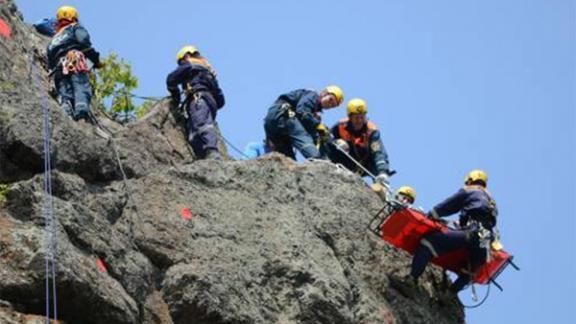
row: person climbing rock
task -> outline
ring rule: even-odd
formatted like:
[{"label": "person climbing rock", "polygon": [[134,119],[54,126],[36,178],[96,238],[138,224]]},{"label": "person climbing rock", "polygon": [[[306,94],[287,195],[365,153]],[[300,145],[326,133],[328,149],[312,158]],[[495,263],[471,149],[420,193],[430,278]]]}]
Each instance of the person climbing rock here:
[{"label": "person climbing rock", "polygon": [[318,114],[327,109],[331,109],[340,105],[343,100],[343,92],[338,86],[329,86],[319,92],[313,90],[299,89],[280,95],[274,103],[269,109],[264,121],[264,127],[267,137],[272,144],[274,151],[279,152],[295,160],[294,147],[306,158],[321,158],[321,154],[316,145],[319,135],[317,127],[321,124]]},{"label": "person climbing rock", "polygon": [[174,105],[178,106],[181,101],[181,90],[185,95],[182,106],[186,111],[188,116],[187,121],[187,139],[199,159],[210,159],[221,160],[222,157],[218,149],[218,143],[215,122],[217,111],[225,105],[225,99],[223,93],[218,83],[215,70],[195,46],[188,45],[181,48],[176,55],[177,68],[167,76],[167,88],[171,95]]},{"label": "person climbing rock", "polygon": [[95,68],[99,68],[103,66],[100,60],[100,55],[92,46],[88,32],[79,22],[79,15],[77,10],[70,6],[62,6],[57,10],[56,21],[56,33],[52,38],[47,48],[47,54],[48,66],[53,76],[61,107],[72,118],[77,121],[91,122],[90,106],[92,95],[92,90],[89,81],[87,58],[93,63]]}]

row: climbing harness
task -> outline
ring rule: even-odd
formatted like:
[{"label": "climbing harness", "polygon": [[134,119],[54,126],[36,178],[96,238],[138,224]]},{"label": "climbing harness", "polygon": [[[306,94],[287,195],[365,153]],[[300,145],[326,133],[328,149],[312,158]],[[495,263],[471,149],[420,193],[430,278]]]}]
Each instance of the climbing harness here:
[{"label": "climbing harness", "polygon": [[89,70],[85,55],[81,51],[75,50],[70,50],[65,55],[61,57],[59,64],[62,68],[62,74],[67,75],[73,73],[85,73],[89,71]]},{"label": "climbing harness", "polygon": [[[41,89],[41,84],[38,70],[31,56],[29,64],[31,75],[38,90],[42,94],[41,103],[41,107],[43,114],[43,138],[44,160],[44,181],[43,204],[42,212],[45,222],[45,241],[46,245],[45,268],[45,313],[46,315],[45,322],[49,324],[51,315],[56,320],[58,316],[57,311],[56,269],[56,233],[53,209],[52,183],[51,174],[52,169],[51,160],[51,128],[46,94]],[[52,298],[52,313],[50,303]],[[52,297],[49,291],[52,290]],[[49,283],[52,279],[52,284]]]}]

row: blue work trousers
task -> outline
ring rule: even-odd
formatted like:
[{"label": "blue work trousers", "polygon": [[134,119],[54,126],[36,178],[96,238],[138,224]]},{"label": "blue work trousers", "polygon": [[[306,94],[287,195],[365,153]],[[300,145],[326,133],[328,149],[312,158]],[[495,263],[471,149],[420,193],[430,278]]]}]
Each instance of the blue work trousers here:
[{"label": "blue work trousers", "polygon": [[187,127],[188,141],[198,158],[205,158],[208,152],[212,150],[218,151],[217,140],[217,135],[214,122],[218,108],[216,103],[212,96],[207,92],[200,92],[190,96],[188,104],[188,116]]},{"label": "blue work trousers", "polygon": [[299,120],[294,116],[292,117],[288,116],[288,112],[281,112],[282,107],[279,105],[271,107],[265,120],[264,125],[267,138],[273,143],[273,149],[295,160],[295,153],[293,148],[295,148],[306,158],[321,158],[321,155],[315,144],[312,136],[307,131]]},{"label": "blue work trousers", "polygon": [[[416,279],[422,274],[431,259],[464,248],[468,250],[470,258],[468,264],[461,264],[462,268],[472,273],[477,270],[480,266],[486,262],[486,249],[481,247],[476,230],[451,230],[447,232],[434,232],[427,235],[422,239],[412,261],[411,274]],[[467,273],[461,273],[450,289],[455,292],[459,291],[465,287],[471,280],[471,275]]]},{"label": "blue work trousers", "polygon": [[89,120],[90,114],[90,106],[92,94],[88,73],[84,72],[80,73],[72,73],[65,75],[58,73],[55,77],[55,82],[60,99],[60,105],[68,115],[75,120],[84,119]]}]

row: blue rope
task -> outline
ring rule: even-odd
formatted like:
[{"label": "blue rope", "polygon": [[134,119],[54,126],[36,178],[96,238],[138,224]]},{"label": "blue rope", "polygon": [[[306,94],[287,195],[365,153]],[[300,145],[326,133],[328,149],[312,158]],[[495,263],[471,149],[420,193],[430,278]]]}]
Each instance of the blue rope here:
[{"label": "blue rope", "polygon": [[229,147],[230,147],[245,158],[249,160],[251,159],[250,157],[245,154],[244,153],[244,152],[239,149],[235,146],[223,136],[225,135],[221,134],[220,134],[225,143],[227,143]]},{"label": "blue rope", "polygon": [[[30,60],[31,72],[34,78],[35,84],[42,96],[41,101],[41,106],[43,114],[43,137],[44,159],[44,182],[43,205],[43,216],[45,220],[45,233],[47,246],[45,260],[45,308],[46,316],[45,323],[50,324],[50,286],[52,286],[52,295],[53,307],[52,314],[54,319],[57,320],[57,304],[55,251],[56,253],[56,232],[53,214],[53,204],[51,170],[52,170],[51,157],[51,127],[48,109],[48,103],[46,94],[42,89],[38,70],[31,56]],[[50,278],[52,278],[52,285],[50,285]]]}]

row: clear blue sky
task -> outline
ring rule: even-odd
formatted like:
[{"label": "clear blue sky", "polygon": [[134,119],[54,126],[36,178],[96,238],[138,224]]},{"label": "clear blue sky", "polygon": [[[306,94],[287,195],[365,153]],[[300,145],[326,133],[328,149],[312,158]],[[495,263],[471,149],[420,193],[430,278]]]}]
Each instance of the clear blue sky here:
[{"label": "clear blue sky", "polygon": [[[165,77],[175,66],[175,53],[183,44],[196,44],[216,68],[228,102],[217,118],[224,135],[239,147],[263,137],[262,119],[267,108],[279,94],[297,88],[321,88],[334,82],[344,89],[347,99],[358,96],[369,102],[369,117],[380,127],[393,167],[399,171],[392,181],[394,187],[409,183],[418,190],[418,204],[427,209],[459,189],[466,171],[483,167],[490,175],[489,185],[500,207],[500,228],[506,249],[515,255],[522,272],[508,270],[499,278],[505,293],[494,290],[483,308],[466,311],[468,323],[576,323],[576,257],[575,122],[576,99],[575,2],[566,0],[459,0],[317,1],[142,1],[90,1],[16,0],[27,22],[54,15],[59,5],[70,4],[79,8],[82,21],[91,33],[95,47],[104,54],[113,51],[131,62],[140,80],[140,95],[165,95]],[[331,124],[344,116],[344,108],[325,113],[324,119]],[[469,292],[460,295],[468,303]]]}]

